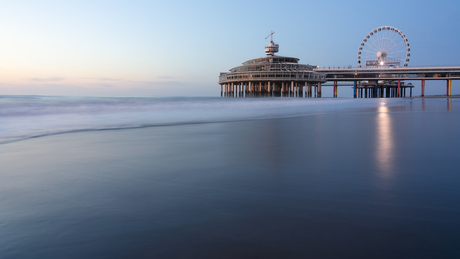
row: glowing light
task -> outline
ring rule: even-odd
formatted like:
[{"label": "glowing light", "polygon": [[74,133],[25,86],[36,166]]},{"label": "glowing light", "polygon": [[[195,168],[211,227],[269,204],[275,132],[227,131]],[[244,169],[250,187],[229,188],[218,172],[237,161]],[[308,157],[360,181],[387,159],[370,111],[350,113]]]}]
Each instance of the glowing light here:
[{"label": "glowing light", "polygon": [[380,171],[380,176],[384,179],[390,179],[393,175],[393,164],[394,140],[393,136],[391,118],[389,114],[390,111],[385,102],[381,102],[379,107],[377,116],[376,120],[377,126],[376,138],[377,143],[376,148],[376,157]]},{"label": "glowing light", "polygon": [[384,62],[382,61],[381,60],[380,65],[384,65]]}]

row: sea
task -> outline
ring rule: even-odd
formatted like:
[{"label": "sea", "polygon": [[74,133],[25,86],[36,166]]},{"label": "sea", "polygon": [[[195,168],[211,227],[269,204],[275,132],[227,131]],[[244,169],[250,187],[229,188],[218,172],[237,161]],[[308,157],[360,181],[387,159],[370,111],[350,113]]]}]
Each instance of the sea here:
[{"label": "sea", "polygon": [[458,164],[460,149],[460,98],[387,98],[364,99],[342,98],[141,98],[30,96],[0,96],[0,258],[460,258],[460,170]]}]

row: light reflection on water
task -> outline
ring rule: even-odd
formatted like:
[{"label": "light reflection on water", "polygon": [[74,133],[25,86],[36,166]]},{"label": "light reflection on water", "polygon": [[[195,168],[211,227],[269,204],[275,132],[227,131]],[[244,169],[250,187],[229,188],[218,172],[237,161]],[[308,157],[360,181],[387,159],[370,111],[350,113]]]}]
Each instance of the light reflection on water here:
[{"label": "light reflection on water", "polygon": [[377,143],[376,148],[376,159],[378,162],[378,166],[380,170],[379,176],[385,180],[389,180],[393,176],[394,172],[393,167],[393,158],[394,140],[393,135],[394,134],[392,127],[391,117],[389,114],[389,109],[383,101],[378,109],[378,114],[376,120],[376,127],[377,131],[376,136]]}]

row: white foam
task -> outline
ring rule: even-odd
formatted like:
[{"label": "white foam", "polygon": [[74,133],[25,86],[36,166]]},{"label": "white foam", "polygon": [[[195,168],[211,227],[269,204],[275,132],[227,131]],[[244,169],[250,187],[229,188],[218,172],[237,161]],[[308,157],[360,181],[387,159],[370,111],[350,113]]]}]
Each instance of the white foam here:
[{"label": "white foam", "polygon": [[[145,127],[199,123],[208,123],[304,116],[331,112],[348,111],[380,107],[383,99],[344,99],[279,98],[99,98],[77,97],[48,97],[26,96],[0,96],[0,143],[4,143],[29,138],[53,134],[59,134],[68,132],[111,129]],[[400,101],[385,99],[387,105],[397,105]]]}]

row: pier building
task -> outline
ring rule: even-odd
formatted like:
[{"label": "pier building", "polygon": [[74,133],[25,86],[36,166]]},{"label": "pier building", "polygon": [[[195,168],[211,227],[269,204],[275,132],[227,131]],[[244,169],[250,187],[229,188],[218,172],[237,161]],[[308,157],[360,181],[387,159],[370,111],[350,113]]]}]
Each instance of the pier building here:
[{"label": "pier building", "polygon": [[[265,47],[266,57],[256,58],[243,62],[242,66],[233,67],[229,72],[220,73],[219,79],[219,83],[221,87],[221,96],[230,97],[247,97],[270,96],[314,97],[321,97],[321,84],[326,82],[326,74],[314,71],[315,66],[306,64],[299,64],[299,59],[294,57],[287,57],[274,55],[279,51],[279,45],[274,43],[272,38],[269,44]],[[273,32],[268,36],[273,36]]]}]

